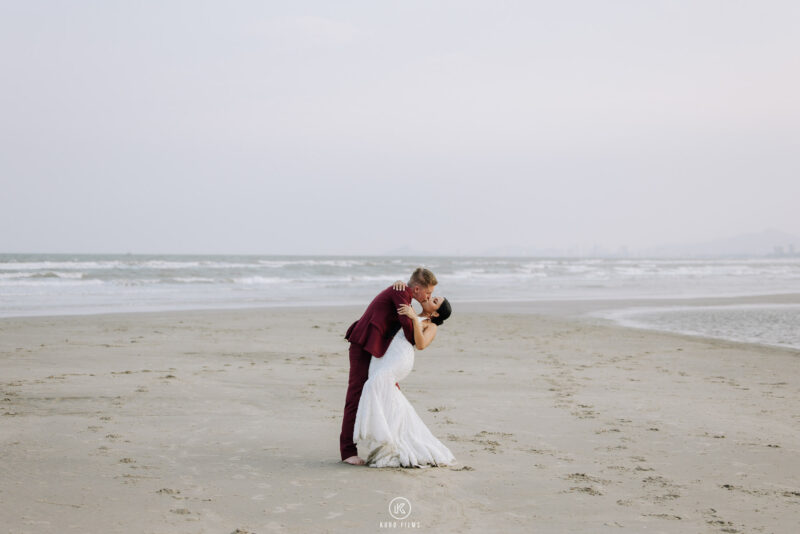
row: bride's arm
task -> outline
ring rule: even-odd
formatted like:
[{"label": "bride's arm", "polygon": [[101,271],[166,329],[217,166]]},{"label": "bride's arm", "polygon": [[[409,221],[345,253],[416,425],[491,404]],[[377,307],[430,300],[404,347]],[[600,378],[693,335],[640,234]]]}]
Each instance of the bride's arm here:
[{"label": "bride's arm", "polygon": [[[426,321],[423,328],[422,343],[417,342],[416,347],[420,350],[422,350],[431,344],[435,337],[438,329],[437,325],[428,321]],[[420,320],[415,321],[418,325],[422,325],[422,321]]]},{"label": "bride's arm", "polygon": [[435,337],[437,329],[436,325],[429,322],[423,327],[421,320],[411,306],[407,305],[403,305],[398,308],[398,313],[412,318],[412,322],[414,333],[414,337],[415,345],[418,350],[424,350],[432,342]]}]

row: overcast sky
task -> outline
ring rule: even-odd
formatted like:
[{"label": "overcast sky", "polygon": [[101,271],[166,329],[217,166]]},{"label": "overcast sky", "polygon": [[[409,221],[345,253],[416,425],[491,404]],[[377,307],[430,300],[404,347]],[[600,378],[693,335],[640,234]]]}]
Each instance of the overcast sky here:
[{"label": "overcast sky", "polygon": [[800,3],[793,1],[590,1],[580,2],[420,1],[376,2],[22,1],[0,0],[0,252],[378,254],[403,247],[446,253],[477,253],[495,248],[646,247],[663,243],[699,241],[773,228],[800,235]]}]

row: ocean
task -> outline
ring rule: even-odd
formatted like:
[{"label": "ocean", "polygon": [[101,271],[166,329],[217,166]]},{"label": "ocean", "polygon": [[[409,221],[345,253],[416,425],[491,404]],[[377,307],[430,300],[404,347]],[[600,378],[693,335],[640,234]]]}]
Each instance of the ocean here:
[{"label": "ocean", "polygon": [[[406,280],[414,268],[422,264],[435,272],[440,282],[436,292],[456,302],[676,298],[717,297],[800,293],[800,258],[690,259],[600,259],[544,258],[287,256],[4,254],[0,254],[0,317],[198,309],[366,304],[376,293],[397,279]],[[752,308],[679,310],[670,308],[620,313],[614,319],[635,326],[677,331],[800,348],[797,328],[800,310],[792,305]],[[774,326],[779,332],[765,332]]]}]

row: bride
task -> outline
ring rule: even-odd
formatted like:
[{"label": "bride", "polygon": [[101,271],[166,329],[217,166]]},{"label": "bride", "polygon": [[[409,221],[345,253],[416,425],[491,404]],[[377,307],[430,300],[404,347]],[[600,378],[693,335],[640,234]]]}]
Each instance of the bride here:
[{"label": "bride", "polygon": [[423,350],[432,342],[440,325],[450,316],[451,306],[445,298],[435,297],[422,304],[423,312],[418,316],[411,306],[403,305],[398,309],[398,314],[407,316],[413,319],[415,346],[408,342],[402,328],[397,332],[384,356],[380,358],[371,357],[368,379],[364,384],[356,416],[353,441],[371,451],[365,463],[371,467],[420,467],[452,464],[455,460],[450,450],[436,438],[432,434],[400,390],[398,383],[410,373],[413,368],[415,349]]}]

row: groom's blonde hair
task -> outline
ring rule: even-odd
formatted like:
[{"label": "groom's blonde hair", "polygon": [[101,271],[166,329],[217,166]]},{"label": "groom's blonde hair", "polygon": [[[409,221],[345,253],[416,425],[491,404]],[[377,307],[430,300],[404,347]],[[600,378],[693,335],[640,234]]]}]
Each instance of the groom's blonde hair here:
[{"label": "groom's blonde hair", "polygon": [[409,285],[434,286],[438,284],[438,281],[435,276],[431,271],[427,269],[422,267],[418,267],[412,274],[409,280]]}]

